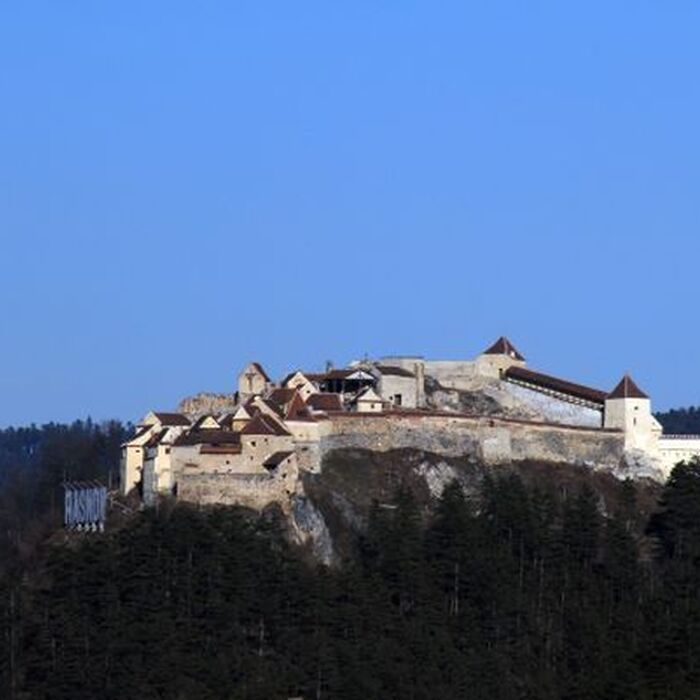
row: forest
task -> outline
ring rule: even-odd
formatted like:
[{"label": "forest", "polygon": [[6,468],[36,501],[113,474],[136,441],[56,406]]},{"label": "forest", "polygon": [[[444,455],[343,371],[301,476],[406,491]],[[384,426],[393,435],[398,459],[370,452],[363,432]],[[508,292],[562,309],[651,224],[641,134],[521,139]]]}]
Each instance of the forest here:
[{"label": "forest", "polygon": [[478,493],[465,494],[458,482],[450,483],[430,510],[420,508],[409,489],[399,486],[391,503],[375,504],[343,565],[326,569],[286,542],[274,511],[257,516],[234,508],[201,509],[169,503],[135,515],[101,535],[64,536],[56,528],[55,487],[64,476],[107,479],[116,467],[124,425],[83,423],[0,433],[2,473],[2,567],[0,575],[0,697],[15,700],[161,699],[174,700],[399,699],[674,699],[699,697],[700,659],[700,463],[678,466],[663,489],[651,517],[640,517],[635,483],[618,481],[616,498],[608,501],[585,482],[575,493],[560,491],[546,481],[529,486],[507,470],[484,480]]},{"label": "forest", "polygon": [[700,434],[700,407],[691,406],[686,408],[672,409],[666,412],[656,413],[655,416],[659,421],[663,427],[665,433],[673,434],[694,435]]}]

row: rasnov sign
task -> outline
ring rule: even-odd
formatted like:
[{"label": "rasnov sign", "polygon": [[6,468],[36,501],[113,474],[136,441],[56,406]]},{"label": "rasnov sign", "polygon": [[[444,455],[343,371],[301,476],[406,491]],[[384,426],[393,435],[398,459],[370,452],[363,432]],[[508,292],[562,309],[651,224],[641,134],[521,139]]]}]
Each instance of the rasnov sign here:
[{"label": "rasnov sign", "polygon": [[98,482],[64,482],[64,523],[66,528],[74,530],[95,531],[103,531],[106,517],[107,489]]}]

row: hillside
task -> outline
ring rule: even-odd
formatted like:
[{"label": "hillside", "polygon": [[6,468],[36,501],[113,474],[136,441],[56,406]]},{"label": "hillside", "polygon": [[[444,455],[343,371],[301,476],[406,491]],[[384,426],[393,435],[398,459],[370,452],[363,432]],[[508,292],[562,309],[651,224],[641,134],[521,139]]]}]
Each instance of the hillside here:
[{"label": "hillside", "polygon": [[[341,568],[316,567],[302,552],[284,545],[274,511],[257,518],[233,508],[196,509],[184,506],[146,512],[107,536],[53,539],[22,575],[3,578],[2,618],[3,697],[60,699],[117,698],[227,699],[312,698],[559,698],[564,697],[687,698],[695,686],[696,658],[685,651],[700,641],[700,629],[692,621],[700,614],[697,554],[700,544],[698,503],[685,500],[700,484],[700,468],[672,481],[660,514],[648,519],[635,505],[641,486],[611,482],[602,493],[596,481],[568,474],[562,482],[548,474],[506,473],[483,479],[479,489],[468,495],[453,482],[437,501],[418,501],[410,484],[400,484],[387,499],[369,505],[366,526],[346,535],[351,546]],[[340,478],[336,475],[327,493],[333,499]],[[646,531],[656,534],[654,550]]]},{"label": "hillside", "polygon": [[[0,697],[28,700],[148,699],[183,700],[268,700],[272,698],[513,698],[677,698],[693,696],[700,660],[689,653],[700,641],[700,466],[677,469],[666,488],[649,481],[621,481],[606,473],[552,463],[519,463],[493,470],[473,458],[449,459],[414,450],[386,452],[340,449],[326,455],[321,473],[304,475],[306,496],[295,504],[295,524],[308,538],[303,546],[290,545],[289,522],[275,506],[259,514],[237,508],[198,508],[161,500],[159,508],[112,519],[106,535],[63,535],[49,485],[69,463],[87,475],[90,459],[102,460],[100,469],[112,470],[120,426],[77,425],[32,431],[31,480],[24,483],[36,506],[29,515],[16,508],[5,520],[3,567],[0,576]],[[14,469],[2,492],[6,503],[23,471]],[[1,444],[21,458],[16,431]]]},{"label": "hillside", "polygon": [[[518,462],[506,467],[495,468],[486,466],[473,457],[449,458],[415,449],[404,449],[376,452],[360,449],[338,449],[325,457],[321,474],[304,474],[304,489],[309,501],[296,508],[295,519],[297,523],[311,510],[315,516],[308,526],[309,541],[317,558],[333,563],[353,554],[353,545],[367,528],[373,505],[392,504],[398,488],[408,488],[423,519],[427,517],[445,489],[452,483],[458,484],[466,496],[477,505],[484,490],[491,479],[518,479],[526,488],[545,489],[563,500],[585,487],[595,490],[601,513],[613,513],[620,507],[620,481],[608,472],[591,472],[589,468],[545,462]],[[636,482],[635,516],[640,522],[648,518],[655,506],[661,488],[649,479]]]}]

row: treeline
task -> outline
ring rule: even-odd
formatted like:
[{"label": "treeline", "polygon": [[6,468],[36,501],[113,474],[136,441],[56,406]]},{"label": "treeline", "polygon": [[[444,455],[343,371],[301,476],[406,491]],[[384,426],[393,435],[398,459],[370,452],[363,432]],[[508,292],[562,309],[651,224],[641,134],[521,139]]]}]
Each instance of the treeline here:
[{"label": "treeline", "polygon": [[672,434],[696,435],[700,434],[700,407],[691,406],[687,408],[673,409],[666,412],[656,413],[655,415],[663,427],[665,433]]},{"label": "treeline", "polygon": [[700,463],[676,468],[650,521],[638,522],[634,484],[620,483],[615,512],[604,512],[599,496],[586,486],[575,494],[526,485],[515,475],[487,479],[480,494],[467,498],[457,483],[449,485],[431,512],[422,512],[408,489],[399,489],[393,503],[373,506],[366,532],[356,540],[356,554],[336,570],[315,566],[285,544],[271,517],[252,520],[234,509],[199,510],[181,505],[142,514],[120,531],[48,548],[33,570],[0,581],[0,697],[51,700],[115,699],[219,700],[330,699],[553,699],[659,700],[697,697],[700,684]]},{"label": "treeline", "polygon": [[120,446],[130,433],[131,426],[114,421],[97,424],[89,419],[67,425],[52,423],[39,426],[0,429],[0,572],[15,565],[17,560],[31,556],[36,545],[59,523],[62,516],[61,484],[65,479],[76,480],[98,479],[106,485],[115,484],[119,475]]}]

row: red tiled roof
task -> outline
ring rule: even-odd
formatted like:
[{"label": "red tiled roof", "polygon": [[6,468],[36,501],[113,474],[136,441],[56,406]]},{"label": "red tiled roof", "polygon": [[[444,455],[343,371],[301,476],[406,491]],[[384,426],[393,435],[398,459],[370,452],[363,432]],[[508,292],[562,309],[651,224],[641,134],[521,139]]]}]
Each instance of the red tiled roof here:
[{"label": "red tiled roof", "polygon": [[282,407],[284,406],[292,400],[297,392],[296,388],[276,388],[268,395],[267,400],[276,404]]},{"label": "red tiled roof", "polygon": [[166,428],[155,433],[144,443],[143,448],[150,448],[158,446],[169,430]]},{"label": "red tiled roof", "polygon": [[189,426],[191,422],[184,414],[179,413],[157,412],[152,413],[163,425],[174,426]]},{"label": "red tiled roof", "polygon": [[319,372],[303,372],[304,376],[313,383],[317,383],[326,379],[328,374],[325,372],[317,373]]},{"label": "red tiled roof", "polygon": [[217,430],[205,429],[203,430],[192,430],[178,437],[173,444],[176,446],[188,446],[201,445],[205,444],[210,446],[233,445],[240,443],[240,437],[239,433],[226,430]]},{"label": "red tiled roof", "polygon": [[241,431],[241,435],[268,435],[287,436],[292,435],[284,427],[271,417],[262,413],[258,413]]},{"label": "red tiled roof", "polygon": [[342,400],[340,395],[336,393],[314,393],[308,397],[306,402],[308,406],[317,411],[342,411],[343,409]]},{"label": "red tiled roof", "polygon": [[352,374],[358,370],[352,369],[334,369],[327,372],[323,376],[324,379],[344,379]]},{"label": "red tiled roof", "polygon": [[217,421],[222,428],[226,428],[230,429],[232,426],[233,418],[234,414],[229,412],[219,417]]},{"label": "red tiled roof", "polygon": [[149,431],[151,430],[152,426],[146,426],[142,427],[139,427],[131,438],[129,438],[129,441],[134,440],[144,435]]},{"label": "red tiled roof", "polygon": [[295,390],[291,400],[286,406],[285,419],[288,420],[306,419],[310,417],[309,410],[298,391]]},{"label": "red tiled roof", "polygon": [[256,396],[252,396],[243,404],[243,408],[252,416],[253,415],[252,410],[256,409],[258,413],[259,411],[256,406]]},{"label": "red tiled roof", "polygon": [[249,414],[252,418],[256,415],[264,413],[264,412],[259,405],[261,403],[268,407],[272,412],[281,417],[283,416],[283,408],[276,403],[258,396],[253,396],[242,406]]},{"label": "red tiled roof", "polygon": [[193,428],[200,429],[203,423],[209,419],[212,419],[219,425],[218,419],[214,416],[209,414],[204,414],[193,423]]},{"label": "red tiled roof", "polygon": [[514,367],[507,368],[505,374],[506,378],[543,388],[595,403],[603,404],[606,398],[606,393],[596,389],[548,375],[520,367]]},{"label": "red tiled roof", "polygon": [[649,399],[648,395],[643,392],[636,384],[629,375],[626,374],[616,387],[607,397],[608,399],[632,398]]},{"label": "red tiled roof", "polygon": [[281,382],[281,386],[285,386],[295,375],[300,374],[305,378],[310,381],[312,381],[312,378],[318,376],[317,374],[304,372],[303,370],[296,370],[291,372],[284,377]]},{"label": "red tiled roof", "polygon": [[525,359],[508,339],[504,336],[502,336],[491,346],[486,350],[485,350],[483,354],[489,354],[506,355],[523,362]]}]

